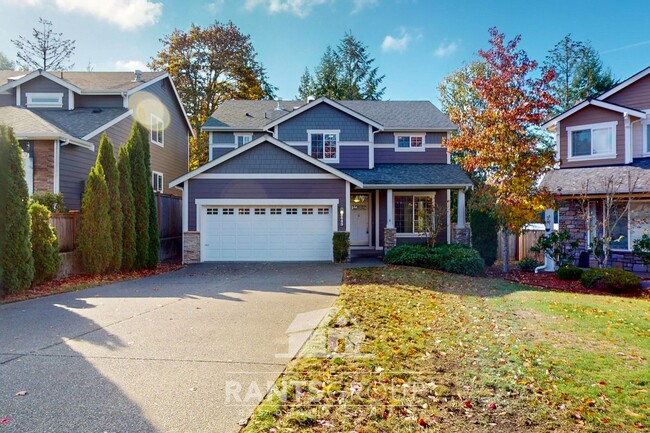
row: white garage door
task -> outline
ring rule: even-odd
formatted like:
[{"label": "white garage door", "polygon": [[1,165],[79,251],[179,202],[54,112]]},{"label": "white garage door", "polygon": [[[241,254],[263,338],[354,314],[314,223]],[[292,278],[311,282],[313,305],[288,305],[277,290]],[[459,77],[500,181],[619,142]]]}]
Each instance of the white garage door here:
[{"label": "white garage door", "polygon": [[201,224],[202,261],[332,261],[333,210],[331,206],[281,206],[204,206],[202,210]]}]

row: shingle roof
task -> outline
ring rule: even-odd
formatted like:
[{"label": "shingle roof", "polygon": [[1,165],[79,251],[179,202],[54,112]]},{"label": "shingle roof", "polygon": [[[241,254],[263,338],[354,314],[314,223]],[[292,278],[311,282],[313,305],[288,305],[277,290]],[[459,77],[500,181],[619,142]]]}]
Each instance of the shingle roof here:
[{"label": "shingle roof", "polygon": [[[452,130],[456,128],[442,112],[429,101],[368,101],[364,100],[348,101],[342,100],[338,103],[358,113],[383,125],[385,129],[390,130],[398,129],[403,130],[415,129]],[[203,125],[207,128],[262,129],[268,124],[277,119],[306,104],[308,101],[264,101],[230,100],[224,102]]]},{"label": "shingle roof", "polygon": [[34,113],[47,121],[65,131],[69,134],[76,137],[81,138],[105,124],[128,111],[126,108],[79,108],[72,110],[47,110],[43,109],[37,110],[32,110]]},{"label": "shingle roof", "polygon": [[468,176],[461,170],[459,166],[451,164],[378,164],[372,169],[346,169],[340,170],[345,173],[359,180],[365,185],[405,185],[416,186],[420,185],[425,186],[437,185],[454,186],[471,186],[472,183]]},{"label": "shingle roof", "polygon": [[576,196],[584,194],[606,194],[608,189],[608,181],[611,177],[613,184],[609,188],[615,193],[626,194],[630,188],[632,193],[650,192],[650,158],[636,159],[633,164],[616,166],[557,169],[545,174],[540,186],[547,188],[551,193],[562,196]]},{"label": "shingle roof", "polygon": [[[80,88],[82,92],[97,91],[105,91],[110,92],[127,91],[142,85],[147,82],[159,77],[166,73],[161,71],[155,72],[142,72],[142,77],[143,81],[134,81],[134,72],[60,72],[50,71],[51,74],[66,81],[71,84]],[[0,71],[0,86],[6,84],[10,78],[14,77],[18,78],[30,73],[25,71]]]},{"label": "shingle roof", "polygon": [[43,119],[31,110],[23,108],[10,106],[0,107],[0,124],[4,124],[12,127],[17,135],[24,134],[41,134],[44,136],[64,134],[64,132],[59,128]]}]

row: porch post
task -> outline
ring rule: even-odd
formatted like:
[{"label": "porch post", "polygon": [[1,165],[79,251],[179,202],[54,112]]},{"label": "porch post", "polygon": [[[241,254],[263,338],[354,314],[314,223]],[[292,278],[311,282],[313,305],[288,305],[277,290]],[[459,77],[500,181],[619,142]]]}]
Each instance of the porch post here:
[{"label": "porch post", "polygon": [[386,226],[384,229],[384,253],[388,252],[392,248],[396,246],[396,231],[394,222],[393,199],[393,193],[392,189],[387,189],[387,205],[386,209],[387,221]]},{"label": "porch post", "polygon": [[459,189],[458,192],[457,216],[457,223],[456,227],[459,229],[465,229],[466,220],[465,199],[465,189]]}]

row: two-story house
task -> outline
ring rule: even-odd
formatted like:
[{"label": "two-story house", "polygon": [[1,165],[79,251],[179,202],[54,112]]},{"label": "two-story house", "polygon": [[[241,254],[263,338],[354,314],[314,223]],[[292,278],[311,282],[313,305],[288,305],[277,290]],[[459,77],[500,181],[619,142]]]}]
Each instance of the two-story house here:
[{"label": "two-story house", "polygon": [[[631,253],[634,241],[640,238],[645,231],[650,231],[650,66],[595,98],[586,100],[547,122],[543,127],[555,134],[559,167],[545,176],[541,184],[555,195],[559,203],[559,228],[570,232],[573,238],[579,240],[583,250],[589,250],[595,238],[601,234],[604,222],[612,225],[613,246],[610,266],[622,268],[632,271],[646,271],[646,266]],[[617,205],[607,206],[603,205],[606,199],[615,199]]]},{"label": "two-story house", "polygon": [[134,120],[138,121],[149,129],[152,176],[152,186],[155,191],[180,196],[180,191],[167,186],[168,181],[186,173],[188,168],[188,140],[193,131],[169,74],[162,72],[49,72],[38,70],[33,72],[17,71],[0,71],[0,123],[11,126],[24,151],[27,182],[30,192],[42,192],[61,193],[68,210],[80,209],[85,180],[96,159],[101,134],[106,133],[113,143],[116,151],[128,140]]},{"label": "two-story house", "polygon": [[253,261],[332,260],[332,233],[339,231],[349,232],[352,248],[380,250],[405,242],[421,242],[427,218],[444,218],[444,229],[439,238],[442,242],[451,242],[449,203],[452,189],[459,192],[457,233],[466,235],[464,196],[472,182],[458,166],[451,164],[443,141],[456,127],[429,101],[336,101],[324,98],[305,101],[226,101],[205,123],[202,129],[210,135],[210,162],[170,183],[170,187],[183,188],[184,261]]}]

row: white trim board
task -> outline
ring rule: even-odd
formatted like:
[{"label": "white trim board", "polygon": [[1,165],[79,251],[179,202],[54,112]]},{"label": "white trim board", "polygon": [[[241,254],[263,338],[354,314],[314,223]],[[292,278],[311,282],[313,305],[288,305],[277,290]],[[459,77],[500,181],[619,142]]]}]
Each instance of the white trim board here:
[{"label": "white trim board", "polygon": [[205,174],[200,174],[194,177],[196,179],[289,179],[338,179],[338,177],[332,174],[326,173],[308,173],[302,174],[286,173],[231,173],[233,174],[225,173],[203,173]]},{"label": "white trim board", "polygon": [[646,113],[642,111],[595,99],[589,99],[591,100],[586,100],[578,104],[572,108],[557,116],[545,123],[541,126],[543,129],[550,130],[556,125],[554,124],[572,115],[590,105],[629,115],[643,119],[646,119]]},{"label": "white trim board", "polygon": [[648,67],[643,70],[632,76],[606,92],[598,96],[598,99],[601,100],[605,99],[621,90],[639,80],[650,74],[650,67]]}]

